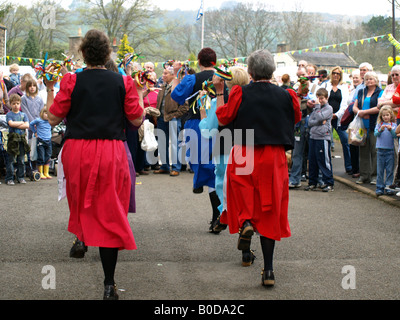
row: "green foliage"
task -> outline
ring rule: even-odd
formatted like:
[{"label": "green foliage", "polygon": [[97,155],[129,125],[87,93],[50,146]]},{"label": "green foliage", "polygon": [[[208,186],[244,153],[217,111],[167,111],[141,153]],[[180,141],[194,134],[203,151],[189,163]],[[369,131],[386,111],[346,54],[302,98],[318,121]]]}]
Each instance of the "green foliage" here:
[{"label": "green foliage", "polygon": [[117,52],[118,58],[120,59],[124,59],[125,55],[125,54],[134,52],[134,50],[129,44],[128,38],[127,34],[124,34],[123,38],[120,40],[120,44],[119,49]]},{"label": "green foliage", "polygon": [[[370,36],[379,35],[384,34],[391,33],[392,27],[392,17],[374,16],[367,22],[363,22],[361,26],[363,27],[367,35]],[[396,23],[396,30],[397,28],[398,23]]]},{"label": "green foliage", "polygon": [[63,61],[66,58],[63,56],[64,50],[62,49],[56,49],[52,48],[54,49],[44,50],[43,53],[48,53],[48,58],[50,59]]},{"label": "green foliage", "polygon": [[[38,45],[38,42],[35,35],[34,31],[31,29],[28,34],[28,37],[23,50],[22,55],[23,57],[32,58],[40,58],[40,53]],[[23,65],[30,65],[31,63],[29,62],[21,61],[22,66]]]},{"label": "green foliage", "polygon": [[12,6],[12,5],[6,2],[4,2],[0,4],[0,23],[3,23],[4,18],[10,10]]},{"label": "green foliage", "polygon": [[[188,60],[192,62],[195,61],[197,61],[197,56],[192,52],[191,52],[188,57]],[[197,73],[199,71],[198,66],[197,64],[197,66],[191,63],[190,62],[190,67],[194,69]]]}]

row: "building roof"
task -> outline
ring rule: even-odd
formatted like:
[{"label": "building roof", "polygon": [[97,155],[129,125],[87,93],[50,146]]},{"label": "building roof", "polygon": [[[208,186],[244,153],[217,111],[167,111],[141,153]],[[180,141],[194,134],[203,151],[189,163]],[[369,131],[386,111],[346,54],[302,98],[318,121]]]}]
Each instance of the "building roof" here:
[{"label": "building roof", "polygon": [[358,68],[359,64],[351,57],[344,52],[313,52],[311,51],[299,53],[298,51],[290,54],[296,62],[297,61],[304,60],[308,63],[313,64],[319,67],[333,67],[338,66],[346,68]]}]

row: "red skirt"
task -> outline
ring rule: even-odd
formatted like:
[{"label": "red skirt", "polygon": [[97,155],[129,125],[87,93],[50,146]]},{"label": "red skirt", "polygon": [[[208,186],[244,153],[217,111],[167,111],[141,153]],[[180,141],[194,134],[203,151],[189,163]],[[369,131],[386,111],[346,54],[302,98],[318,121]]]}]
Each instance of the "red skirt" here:
[{"label": "red skirt", "polygon": [[282,238],[291,236],[288,218],[289,191],[288,186],[288,170],[286,157],[284,147],[270,145],[250,147],[235,145],[232,149],[226,172],[226,209],[221,216],[221,222],[229,225],[229,230],[231,234],[238,233],[240,228],[246,220],[250,221],[256,231],[262,236],[278,241]]},{"label": "red skirt", "polygon": [[130,200],[131,188],[131,181],[126,151],[122,141],[114,140],[84,140],[68,139],[63,146],[62,155],[62,160],[66,182],[66,191],[70,213],[68,231],[75,234],[79,239],[89,246],[115,248],[131,250],[137,249],[132,231],[127,217]]}]

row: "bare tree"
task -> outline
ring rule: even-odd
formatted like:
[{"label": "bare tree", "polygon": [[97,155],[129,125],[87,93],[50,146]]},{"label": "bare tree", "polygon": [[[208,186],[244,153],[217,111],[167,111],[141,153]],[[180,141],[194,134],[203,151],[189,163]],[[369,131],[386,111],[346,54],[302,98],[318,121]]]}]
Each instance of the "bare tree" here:
[{"label": "bare tree", "polygon": [[121,39],[125,33],[128,35],[130,45],[137,51],[144,52],[147,59],[159,57],[160,47],[167,46],[168,44],[165,39],[166,35],[171,34],[178,24],[170,21],[161,21],[163,17],[163,13],[157,8],[151,7],[149,0],[113,0],[109,1],[99,0],[84,0],[89,6],[80,11],[85,23],[104,30],[110,39],[110,41]]},{"label": "bare tree", "polygon": [[[186,24],[179,27],[175,30],[176,39],[175,44],[181,47],[181,52],[185,56],[191,53],[197,53],[200,49],[201,40],[200,33],[201,32],[198,26],[193,24]],[[184,52],[182,52],[183,50],[184,48]]]},{"label": "bare tree", "polygon": [[216,48],[225,58],[243,56],[245,57],[255,50],[265,48],[270,49],[270,46],[277,37],[279,30],[279,15],[262,3],[253,4],[247,3],[239,3],[234,7],[208,12],[206,16],[206,41]]},{"label": "bare tree", "polygon": [[[67,30],[68,24],[68,11],[61,7],[61,0],[53,1],[55,0],[47,0],[43,1],[41,0],[35,3],[34,3],[30,11],[30,18],[35,31],[35,34],[38,40],[39,48],[46,49],[46,50],[53,49],[65,46],[63,45],[68,38],[68,34]],[[43,8],[51,8],[51,10],[55,10],[54,15],[55,20],[53,26],[46,27],[44,20],[49,13],[49,11]]]},{"label": "bare tree", "polygon": [[131,31],[133,25],[137,26],[138,25],[148,23],[157,16],[157,12],[150,9],[150,5],[148,0],[113,0],[109,1],[99,0],[85,0],[85,2],[89,4],[89,9],[86,8],[82,13],[87,23],[96,26],[102,27],[105,31],[110,39],[117,38],[121,38],[123,34],[127,34]]},{"label": "bare tree", "polygon": [[312,35],[310,31],[313,30],[314,22],[310,19],[310,15],[304,12],[300,4],[296,2],[294,11],[286,12],[282,12],[283,21],[283,25],[282,32],[286,39],[286,42],[290,44],[290,49],[295,50],[307,48],[310,41]]}]

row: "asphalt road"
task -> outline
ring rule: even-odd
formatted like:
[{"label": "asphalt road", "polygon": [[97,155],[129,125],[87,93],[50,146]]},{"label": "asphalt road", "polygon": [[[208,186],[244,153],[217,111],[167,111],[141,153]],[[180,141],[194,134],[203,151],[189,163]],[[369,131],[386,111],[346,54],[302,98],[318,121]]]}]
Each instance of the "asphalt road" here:
[{"label": "asphalt road", "polygon": [[[400,252],[398,248],[400,241],[400,215],[399,208],[352,189],[342,183],[336,183],[334,192],[328,193],[291,190],[289,213],[292,236],[276,243],[274,264],[276,283],[271,290],[260,285],[263,259],[258,236],[253,237],[252,247],[257,258],[251,267],[241,267],[241,252],[236,249],[237,235],[226,230],[218,235],[208,233],[208,223],[212,215],[207,193],[192,194],[192,174],[183,171],[180,176],[156,175],[140,176],[136,188],[137,212],[128,215],[138,247],[136,251],[120,251],[116,274],[120,300],[284,300],[396,300],[400,298],[400,274],[397,269],[400,264]],[[84,259],[69,258],[69,252],[74,236],[67,231],[68,207],[66,199],[58,203],[56,179],[11,186],[0,184],[1,203],[0,214],[0,268],[0,300],[101,300],[103,291],[103,274],[97,248],[90,247]]]}]

